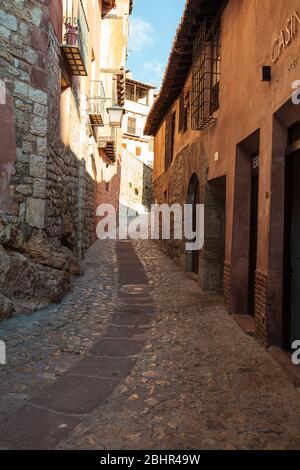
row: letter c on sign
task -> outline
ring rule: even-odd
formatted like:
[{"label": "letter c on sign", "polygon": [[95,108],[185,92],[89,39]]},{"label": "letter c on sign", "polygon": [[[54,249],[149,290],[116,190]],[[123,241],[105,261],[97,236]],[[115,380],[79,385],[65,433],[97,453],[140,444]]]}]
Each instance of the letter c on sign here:
[{"label": "letter c on sign", "polygon": [[280,53],[280,49],[278,48],[276,52],[276,46],[279,46],[279,38],[275,39],[272,46],[272,50],[271,59],[273,63],[276,63],[278,61]]}]

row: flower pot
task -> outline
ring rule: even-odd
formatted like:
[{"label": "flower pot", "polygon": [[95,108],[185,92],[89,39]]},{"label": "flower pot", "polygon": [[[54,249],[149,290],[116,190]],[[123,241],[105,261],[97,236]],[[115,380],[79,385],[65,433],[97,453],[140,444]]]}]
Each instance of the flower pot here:
[{"label": "flower pot", "polygon": [[72,46],[76,46],[77,44],[77,33],[75,32],[67,32],[66,35],[66,41],[67,45]]}]

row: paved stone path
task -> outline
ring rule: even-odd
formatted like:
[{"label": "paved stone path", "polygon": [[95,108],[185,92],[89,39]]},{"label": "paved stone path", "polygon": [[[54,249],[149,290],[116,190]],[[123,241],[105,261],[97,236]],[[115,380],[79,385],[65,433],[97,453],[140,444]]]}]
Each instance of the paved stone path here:
[{"label": "paved stone path", "polygon": [[263,347],[242,331],[225,311],[220,297],[202,293],[194,282],[189,278],[151,242],[99,242],[89,250],[85,263],[85,275],[75,280],[73,290],[59,306],[53,306],[26,318],[15,318],[0,324],[0,338],[7,342],[8,366],[0,366],[0,448],[66,449],[253,449],[300,449],[300,392],[291,383],[281,368]]}]

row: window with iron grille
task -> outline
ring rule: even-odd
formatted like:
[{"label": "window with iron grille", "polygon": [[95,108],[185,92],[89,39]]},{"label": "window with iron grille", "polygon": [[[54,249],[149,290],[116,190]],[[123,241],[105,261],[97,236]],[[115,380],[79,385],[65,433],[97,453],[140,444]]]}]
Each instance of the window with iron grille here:
[{"label": "window with iron grille", "polygon": [[219,108],[219,91],[220,69],[220,20],[210,17],[205,17],[200,26],[194,41],[193,48],[192,85],[191,115],[192,129],[197,130],[202,130],[206,128],[211,124],[215,122],[214,112]]},{"label": "window with iron grille", "polygon": [[183,90],[180,97],[179,110],[179,122],[178,129],[179,133],[185,133],[187,130],[190,111],[190,93]]},{"label": "window with iron grille", "polygon": [[171,164],[173,159],[174,147],[175,128],[176,120],[176,112],[173,112],[173,113],[169,115],[166,121],[165,142],[165,169],[167,169]]},{"label": "window with iron grille", "polygon": [[127,132],[127,133],[132,135],[136,135],[136,118],[134,117],[128,117]]}]

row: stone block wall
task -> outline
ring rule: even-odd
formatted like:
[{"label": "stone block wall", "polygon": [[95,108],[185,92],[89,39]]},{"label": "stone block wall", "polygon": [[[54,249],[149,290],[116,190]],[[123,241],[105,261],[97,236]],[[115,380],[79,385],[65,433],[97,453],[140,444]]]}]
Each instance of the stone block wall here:
[{"label": "stone block wall", "polygon": [[[12,1],[0,0],[0,80],[5,83],[6,93],[5,103],[0,104],[0,125],[0,140],[6,143],[0,150],[0,179],[2,188],[0,206],[0,319],[15,313],[29,312],[58,300],[69,289],[70,277],[79,272],[78,257],[82,256],[95,239],[94,221],[96,174],[87,170],[87,163],[90,158],[88,145],[74,148],[62,142],[60,136],[60,107],[62,59],[59,40],[53,30],[49,17],[48,0]],[[87,142],[91,135],[87,115],[81,112],[85,105],[85,97],[79,93],[78,79],[70,77],[72,109],[70,115],[75,117],[69,124],[73,140],[79,142],[78,136],[85,132]],[[19,273],[26,272],[26,282]]]},{"label": "stone block wall", "polygon": [[[48,113],[47,78],[48,59],[47,55],[48,43],[48,10],[46,2],[40,1],[23,2],[19,1],[12,2],[2,1],[0,5],[0,78],[5,84],[7,93],[13,100],[13,106],[10,110],[12,130],[15,136],[16,153],[14,171],[14,176],[9,180],[11,205],[8,211],[33,227],[43,229],[45,225],[44,219],[45,211],[44,198],[40,197],[41,188],[46,176],[46,164],[47,132],[48,128],[47,117]],[[6,159],[5,155],[1,155],[1,159]],[[1,136],[4,140],[6,136]]]},{"label": "stone block wall", "polygon": [[123,148],[122,157],[121,183],[120,192],[121,204],[140,213],[150,209],[153,199],[152,169],[148,166],[136,156]]},{"label": "stone block wall", "polygon": [[[198,274],[199,284],[203,290],[222,292],[223,288],[224,268],[225,210],[225,188],[220,190],[218,186],[207,182],[207,160],[203,151],[200,139],[197,139],[190,144],[186,146],[177,154],[169,168],[158,178],[154,182],[154,194],[155,202],[159,204],[167,204],[170,206],[174,204],[180,204],[183,208],[188,202],[188,193],[189,185],[192,175],[196,175],[199,182],[199,203],[205,205],[204,247],[199,251],[199,272]],[[187,266],[187,254],[185,245],[186,243],[185,239],[175,240],[171,231],[171,240],[159,240],[161,247],[173,260],[184,268]]]}]

